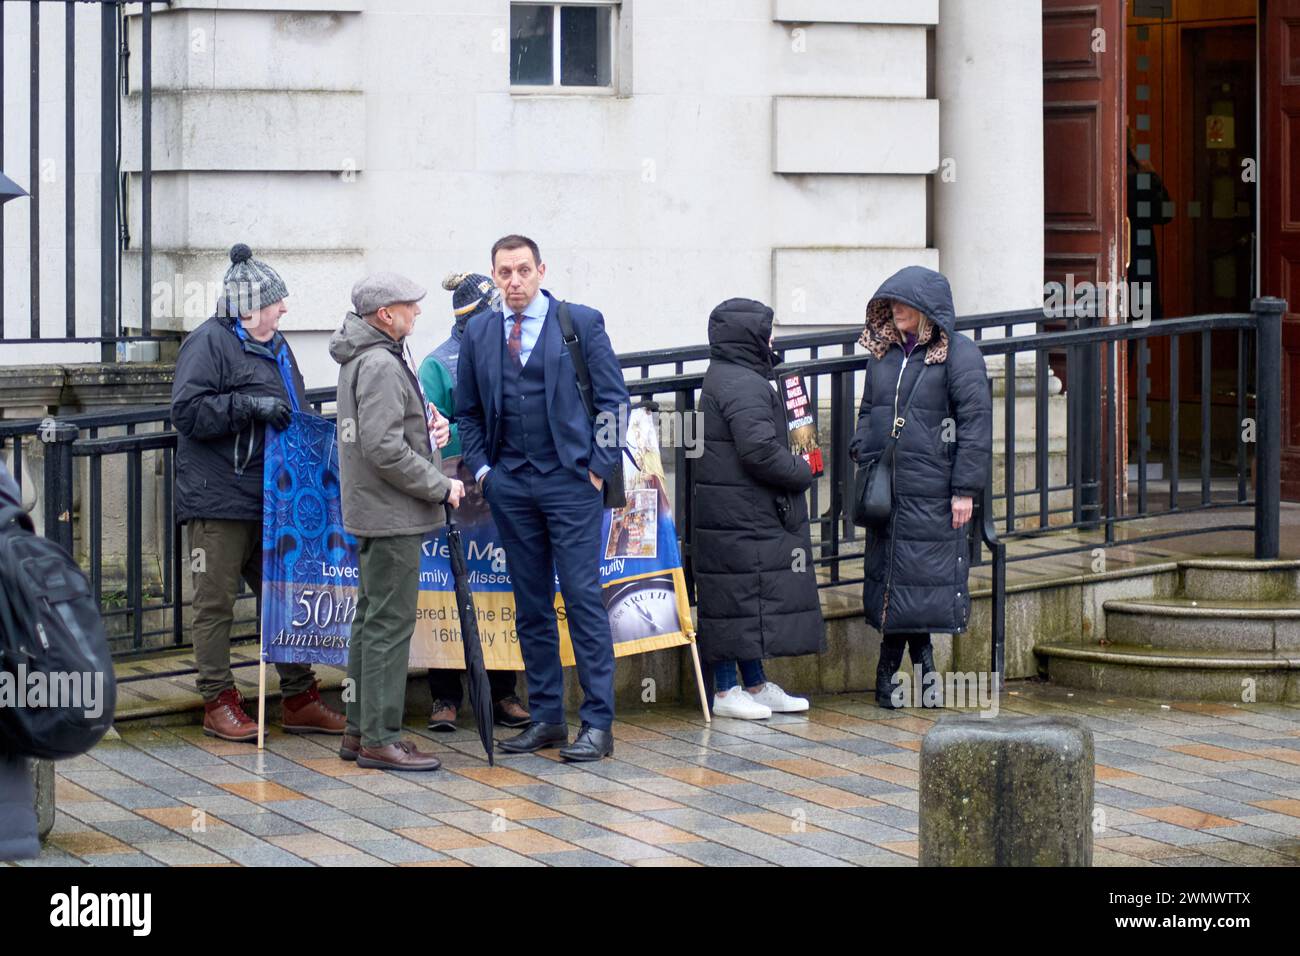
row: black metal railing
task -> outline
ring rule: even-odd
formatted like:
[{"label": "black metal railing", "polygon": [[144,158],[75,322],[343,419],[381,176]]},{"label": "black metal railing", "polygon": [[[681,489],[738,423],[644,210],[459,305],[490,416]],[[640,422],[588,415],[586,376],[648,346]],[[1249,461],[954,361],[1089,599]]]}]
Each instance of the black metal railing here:
[{"label": "black metal railing", "polygon": [[[154,4],[166,6],[170,0],[133,3],[141,20],[141,50],[129,51],[124,26],[128,0],[0,0],[0,156],[16,129],[27,134],[28,168],[3,171],[27,190],[28,242],[26,260],[0,262],[0,345],[59,343],[99,343],[101,361],[114,362],[118,342],[157,341],[151,318],[152,190],[152,17]],[[98,126],[98,221],[97,334],[85,334],[89,326],[77,322],[77,276],[89,272],[76,256],[77,217],[87,213],[86,198],[77,191],[77,71],[78,23],[86,30],[88,16],[99,15],[99,91],[95,104],[81,104],[81,115],[93,117]],[[120,285],[122,254],[132,241],[127,229],[127,175],[122,169],[122,102],[130,95],[139,95],[141,108],[140,226],[137,241],[141,254],[141,289],[139,317],[124,316]],[[52,176],[55,152],[43,147],[40,134],[42,98],[49,109],[48,90],[42,90],[42,60],[62,56],[63,174]],[[29,33],[27,80],[23,92],[13,93],[5,82],[4,53],[6,25],[13,21],[24,24]],[[56,326],[42,319],[42,248],[48,260],[52,246],[63,267],[63,321]],[[7,335],[3,284],[16,267],[28,279],[27,320],[18,336]],[[60,182],[63,194],[63,222],[52,222],[41,201],[44,186]],[[127,62],[131,55],[139,56],[139,90],[134,94],[128,88]],[[27,99],[26,117],[5,114],[4,101]],[[52,34],[47,22],[61,13],[63,24],[59,42],[41,42]],[[4,225],[4,207],[0,205],[0,233]]]},{"label": "black metal railing", "polygon": [[[991,367],[989,389],[1001,386],[1003,435],[984,491],[976,506],[970,564],[991,566],[991,658],[1000,673],[1004,667],[1006,564],[1119,543],[1125,545],[1211,531],[1253,531],[1255,557],[1274,558],[1279,552],[1281,299],[1259,299],[1250,313],[1187,317],[1144,325],[1045,315],[1037,310],[961,318],[957,327],[975,338]],[[187,561],[171,503],[175,433],[169,429],[167,405],[53,419],[0,423],[0,450],[9,448],[14,475],[23,480],[24,441],[41,443],[44,471],[41,494],[46,533],[74,551],[78,495],[74,463],[87,461],[80,497],[85,559],[94,585],[103,598],[104,462],[125,459],[126,583],[105,616],[120,618],[118,653],[129,654],[184,644],[182,571]],[[1136,496],[1126,493],[1118,464],[1127,457],[1118,426],[1121,365],[1115,352],[1125,344],[1138,349],[1138,389],[1127,418],[1133,424],[1140,463],[1150,454],[1148,397],[1143,352],[1159,342],[1177,357],[1180,341],[1193,336],[1206,346],[1214,332],[1236,331],[1243,346],[1253,340],[1255,363],[1236,361],[1238,417],[1255,416],[1255,493],[1249,497],[1247,471],[1252,450],[1236,430],[1231,456],[1237,465],[1229,493],[1215,492],[1208,464],[1216,447],[1211,428],[1209,375],[1202,380],[1200,461],[1191,462],[1179,449],[1180,385],[1174,372],[1168,414],[1170,483],[1167,506],[1154,509],[1145,468],[1138,468]],[[826,449],[825,474],[809,493],[822,587],[860,584],[862,547],[846,498],[854,472],[848,449],[856,424],[860,390],[857,378],[869,359],[855,348],[857,330],[778,338],[775,347],[784,360],[777,373],[801,374],[823,415],[822,442]],[[695,408],[709,349],[699,346],[622,354],[620,359],[633,400],[674,412],[682,424],[670,449],[673,496],[687,578],[691,580],[694,518],[691,490],[695,457],[686,424]],[[1034,405],[1034,485],[1021,489],[1015,480],[1018,377],[1033,381],[1025,395]],[[156,473],[160,565],[153,593],[146,593],[143,554],[144,474],[151,465]],[[1251,521],[1178,528],[1147,528],[1128,535],[1125,526],[1149,519],[1225,508],[1253,508]],[[1065,451],[1054,482],[1049,427],[1056,372],[1064,375]],[[1193,464],[1201,478],[1198,495],[1179,492],[1178,467]],[[314,410],[330,416],[335,389],[325,388],[308,392]],[[1036,542],[1034,548],[1009,557],[1006,546],[1016,540]],[[1012,334],[1029,325],[1033,334]]]}]

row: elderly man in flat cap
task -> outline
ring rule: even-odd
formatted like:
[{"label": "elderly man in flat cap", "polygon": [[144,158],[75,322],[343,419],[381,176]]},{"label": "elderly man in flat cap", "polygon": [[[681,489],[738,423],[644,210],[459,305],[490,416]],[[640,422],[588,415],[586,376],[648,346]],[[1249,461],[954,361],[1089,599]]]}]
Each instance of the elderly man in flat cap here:
[{"label": "elderly man in flat cap", "polygon": [[430,416],[414,371],[404,355],[404,345],[417,319],[426,289],[396,273],[378,273],[360,280],[352,290],[353,309],[330,340],[329,353],[340,365],[337,410],[342,511],[345,529],[359,540],[358,605],[351,632],[348,672],[355,693],[346,708],[347,724],[339,756],[370,768],[419,771],[436,770],[441,761],[401,738],[410,641],[416,620],[422,540],[444,521],[444,505],[458,506],[465,489],[462,482],[442,474],[439,448],[449,441],[449,423],[438,414]]}]

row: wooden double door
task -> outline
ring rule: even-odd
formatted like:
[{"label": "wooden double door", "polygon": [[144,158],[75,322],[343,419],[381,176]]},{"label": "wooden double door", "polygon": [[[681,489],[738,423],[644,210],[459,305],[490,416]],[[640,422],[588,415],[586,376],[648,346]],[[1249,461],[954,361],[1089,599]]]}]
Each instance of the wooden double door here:
[{"label": "wooden double door", "polygon": [[1262,148],[1261,153],[1261,289],[1264,294],[1286,298],[1289,308],[1283,319],[1282,354],[1283,415],[1282,490],[1286,500],[1300,500],[1300,0],[1264,0],[1261,83]]},{"label": "wooden double door", "polygon": [[[1283,332],[1283,496],[1300,501],[1300,181],[1300,0],[1043,0],[1045,218],[1045,282],[1154,283],[1156,318],[1247,310],[1254,295],[1275,295],[1289,301]],[[1204,388],[1210,391],[1220,448],[1234,447],[1237,374],[1239,355],[1235,332],[1212,338],[1209,380],[1203,380],[1199,340],[1186,342],[1179,355],[1179,399],[1198,404]],[[1153,439],[1160,447],[1159,404],[1170,402],[1169,350],[1157,344],[1150,365]],[[1132,370],[1124,375],[1128,354],[1121,348],[1116,354],[1119,409],[1126,408]],[[1112,464],[1114,481],[1125,482],[1123,456]],[[1200,430],[1180,436],[1199,454]],[[1119,448],[1127,447],[1125,421],[1120,421]],[[1195,411],[1183,421],[1200,421]]]}]

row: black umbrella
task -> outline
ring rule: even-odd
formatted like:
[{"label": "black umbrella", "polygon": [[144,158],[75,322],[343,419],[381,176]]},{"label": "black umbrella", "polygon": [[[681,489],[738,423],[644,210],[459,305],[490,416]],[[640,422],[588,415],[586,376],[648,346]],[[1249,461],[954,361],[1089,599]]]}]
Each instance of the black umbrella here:
[{"label": "black umbrella", "polygon": [[461,532],[454,522],[452,508],[445,505],[448,530],[447,539],[450,562],[454,583],[466,666],[469,702],[474,713],[480,738],[490,766],[494,765],[494,745],[493,741],[494,707],[481,645],[473,596],[470,586]]},{"label": "black umbrella", "polygon": [[0,205],[12,199],[26,196],[29,194],[8,177],[0,172]]}]

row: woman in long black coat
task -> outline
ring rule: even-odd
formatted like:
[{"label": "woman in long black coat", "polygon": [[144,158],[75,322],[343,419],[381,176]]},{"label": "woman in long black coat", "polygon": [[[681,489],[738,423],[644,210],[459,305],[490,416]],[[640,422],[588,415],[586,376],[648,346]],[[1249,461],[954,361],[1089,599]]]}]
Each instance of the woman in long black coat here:
[{"label": "woman in long black coat", "polygon": [[[753,720],[809,707],[805,699],[792,697],[764,677],[762,659],[816,653],[825,647],[825,628],[820,608],[804,493],[813,482],[809,464],[789,451],[785,413],[773,383],[772,309],[750,299],[730,299],[716,307],[709,317],[710,364],[703,381],[700,406],[704,429],[703,453],[694,470],[694,576],[696,581],[700,647],[704,661],[713,664],[715,683],[714,714]],[[737,686],[736,663],[740,663],[742,686]]]},{"label": "woman in long black coat", "polygon": [[941,703],[929,633],[957,633],[966,630],[970,609],[968,578],[970,520],[974,498],[982,492],[990,470],[992,418],[985,360],[974,342],[956,332],[952,295],[945,276],[915,265],[901,270],[883,284],[869,302],[861,343],[870,354],[857,428],[850,452],[860,464],[882,452],[897,415],[906,419],[895,451],[894,502],[889,525],[881,532],[868,531],[865,559],[863,604],[867,621],[883,634],[876,680],[876,702],[887,709],[896,706],[890,691],[905,648],[909,648],[914,667],[919,669],[925,705]]}]

